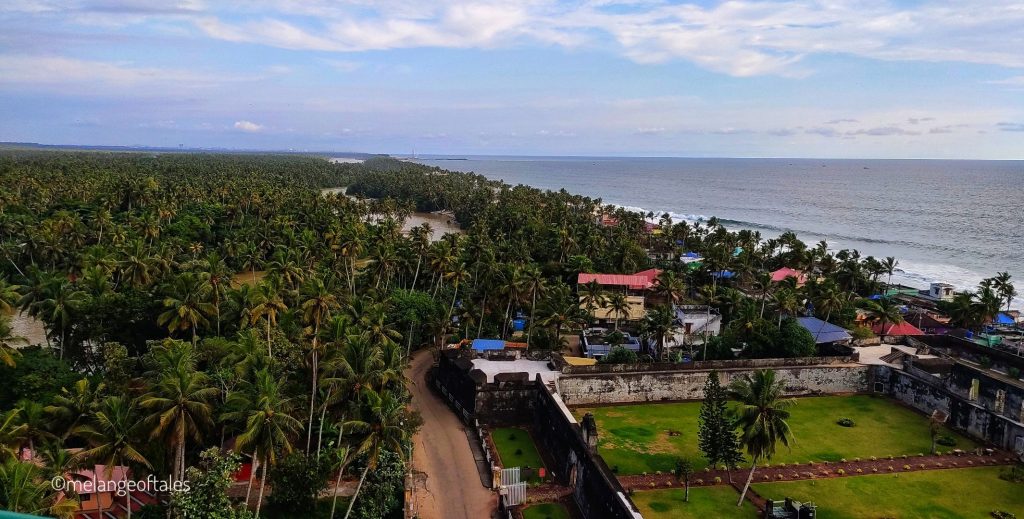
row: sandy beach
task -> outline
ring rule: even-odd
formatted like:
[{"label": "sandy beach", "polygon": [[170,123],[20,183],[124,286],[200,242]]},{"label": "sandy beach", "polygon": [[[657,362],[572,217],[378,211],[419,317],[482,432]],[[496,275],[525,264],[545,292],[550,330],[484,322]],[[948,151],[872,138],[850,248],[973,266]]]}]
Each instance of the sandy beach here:
[{"label": "sandy beach", "polygon": [[[453,216],[443,213],[415,212],[406,219],[402,228],[403,233],[408,233],[413,228],[428,222],[432,229],[430,241],[438,241],[447,233],[462,233],[462,230],[455,221]],[[347,187],[333,187],[321,189],[321,194],[342,194],[354,199],[359,199],[351,195],[347,195]]]}]

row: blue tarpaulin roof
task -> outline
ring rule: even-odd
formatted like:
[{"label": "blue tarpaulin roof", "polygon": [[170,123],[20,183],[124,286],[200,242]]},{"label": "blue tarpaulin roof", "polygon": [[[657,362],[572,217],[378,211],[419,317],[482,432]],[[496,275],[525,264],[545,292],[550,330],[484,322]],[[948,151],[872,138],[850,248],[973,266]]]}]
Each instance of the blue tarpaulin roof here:
[{"label": "blue tarpaulin roof", "polygon": [[698,258],[700,257],[698,253],[690,251],[685,253],[684,256],[688,258]]},{"label": "blue tarpaulin roof", "polygon": [[495,350],[499,350],[504,349],[505,341],[497,339],[474,339],[472,343],[472,349],[480,351]]},{"label": "blue tarpaulin roof", "polygon": [[719,279],[730,279],[734,277],[735,273],[731,271],[725,270],[712,273],[712,276]]},{"label": "blue tarpaulin roof", "polygon": [[799,324],[809,331],[812,336],[816,337],[816,344],[821,344],[853,339],[846,329],[819,319],[812,317],[798,317]]},{"label": "blue tarpaulin roof", "polygon": [[1000,313],[996,315],[995,323],[997,324],[1010,325],[1015,324],[1015,321],[1009,316],[1004,313]]}]

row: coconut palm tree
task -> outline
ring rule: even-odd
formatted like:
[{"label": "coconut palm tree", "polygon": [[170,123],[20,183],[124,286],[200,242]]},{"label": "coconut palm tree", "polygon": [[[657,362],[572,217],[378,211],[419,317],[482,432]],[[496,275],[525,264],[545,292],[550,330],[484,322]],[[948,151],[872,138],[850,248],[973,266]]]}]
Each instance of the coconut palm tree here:
[{"label": "coconut palm tree", "polygon": [[285,312],[288,308],[281,296],[276,284],[272,280],[268,280],[257,285],[256,292],[255,305],[251,311],[251,316],[254,321],[261,319],[265,320],[266,332],[266,336],[268,356],[272,357],[272,341],[271,332],[272,326],[276,325],[279,314]]},{"label": "coconut palm tree", "polygon": [[65,387],[54,397],[52,403],[44,409],[49,416],[54,430],[61,431],[60,437],[66,439],[83,420],[91,415],[100,396],[105,391],[106,387],[101,381],[94,386],[88,378],[82,378],[73,384],[70,389]]},{"label": "coconut palm tree", "polygon": [[135,398],[117,395],[106,397],[99,405],[89,422],[77,427],[74,434],[86,441],[89,447],[75,454],[70,461],[74,464],[101,464],[106,466],[106,478],[110,477],[117,466],[153,468],[142,452],[144,443],[142,439],[144,426],[140,419]]},{"label": "coconut palm tree", "polygon": [[730,394],[738,403],[735,410],[736,424],[741,430],[740,442],[751,458],[751,469],[737,505],[742,505],[752,480],[757,462],[761,460],[770,461],[775,452],[778,442],[788,447],[794,439],[787,421],[790,417],[789,408],[796,404],[795,400],[784,397],[784,383],[776,378],[776,373],[772,370],[758,370],[734,381],[730,386]]},{"label": "coconut palm tree", "polygon": [[766,304],[771,296],[773,285],[771,274],[767,272],[760,272],[755,277],[753,281],[753,288],[758,293],[761,303],[759,317],[763,318]]},{"label": "coconut palm tree", "polygon": [[678,304],[686,294],[686,288],[685,281],[679,277],[675,271],[666,270],[659,273],[653,287],[654,293],[660,296],[669,304]]},{"label": "coconut palm tree", "polygon": [[55,437],[46,429],[49,424],[44,411],[44,406],[39,402],[23,399],[17,403],[15,409],[18,413],[18,420],[24,427],[24,437],[27,441],[29,450],[34,455],[37,443]]},{"label": "coconut palm tree", "polygon": [[542,294],[546,287],[546,281],[541,271],[538,267],[531,265],[524,270],[524,289],[530,293],[531,304],[530,305],[530,320],[527,332],[527,345],[530,345],[535,319],[538,296]]},{"label": "coconut palm tree", "polygon": [[0,314],[12,312],[21,297],[22,286],[10,283],[5,276],[0,276]]},{"label": "coconut palm tree", "polygon": [[[900,307],[887,298],[884,297],[878,300],[862,299],[857,302],[857,307],[871,312],[873,320],[880,323],[880,335],[887,335],[891,331],[892,327],[898,325],[904,321],[903,317],[900,311]],[[889,327],[885,327],[888,323]]]},{"label": "coconut palm tree", "polygon": [[0,462],[5,458],[16,458],[17,449],[21,445],[26,433],[27,427],[20,422],[20,414],[16,408],[6,413],[0,413]]},{"label": "coconut palm tree", "polygon": [[[157,380],[151,390],[140,398],[140,407],[150,413],[145,420],[152,439],[163,439],[175,451],[172,476],[177,481],[184,477],[186,448],[189,440],[201,443],[204,431],[213,426],[211,401],[217,396],[219,389],[210,385],[208,376],[204,373],[195,370],[193,355],[189,352],[171,351],[169,356],[178,356],[179,361],[164,365],[159,371]],[[172,349],[183,348],[180,344]]]},{"label": "coconut palm tree", "polygon": [[251,453],[261,466],[261,481],[255,516],[259,518],[266,483],[268,466],[276,464],[278,453],[290,454],[293,450],[292,439],[302,428],[302,423],[290,414],[294,409],[293,401],[286,396],[282,387],[285,382],[275,380],[267,370],[260,370],[255,373],[252,382],[246,384],[244,390],[229,394],[227,407],[231,410],[224,415],[225,419],[244,423],[243,430],[236,439],[235,447],[238,452]]},{"label": "coconut palm tree", "polygon": [[49,478],[45,477],[44,469],[30,462],[21,462],[11,459],[0,464],[0,509],[11,512],[56,517],[60,519],[71,519],[79,507],[74,499],[62,499],[63,493],[55,492]]},{"label": "coconut palm tree", "polygon": [[0,362],[10,367],[14,367],[16,363],[15,358],[21,355],[15,347],[16,344],[25,344],[29,341],[21,336],[15,335],[12,327],[10,317],[0,314]]},{"label": "coconut palm tree", "polygon": [[617,292],[610,295],[608,298],[607,306],[615,317],[614,325],[614,329],[618,331],[620,319],[623,316],[628,316],[631,306],[625,294]]},{"label": "coconut palm tree", "polygon": [[1000,296],[1006,303],[1006,310],[1009,311],[1014,297],[1018,295],[1014,285],[1011,280],[1011,275],[1007,272],[1004,271],[997,274],[994,279],[994,287]]},{"label": "coconut palm tree", "polygon": [[886,290],[891,287],[891,279],[896,269],[899,264],[898,260],[894,257],[887,257],[880,262],[881,268],[883,272],[887,274]]},{"label": "coconut palm tree", "polygon": [[313,426],[313,419],[317,387],[318,363],[320,352],[319,344],[321,323],[329,319],[331,312],[339,308],[339,302],[337,298],[327,287],[321,277],[313,277],[303,285],[301,307],[305,323],[312,329],[310,350],[311,356],[311,373],[312,377],[308,429],[306,452],[308,453],[311,442]]},{"label": "coconut palm tree", "polygon": [[670,305],[662,305],[654,307],[649,311],[645,320],[648,332],[655,337],[657,344],[657,356],[662,357],[667,355],[666,344],[668,340],[668,336],[672,334],[676,327],[675,313]]},{"label": "coconut palm tree", "polygon": [[365,456],[366,465],[361,475],[345,516],[348,519],[370,469],[376,467],[381,451],[388,450],[397,454],[404,459],[404,447],[409,435],[406,429],[407,412],[404,402],[388,391],[381,392],[370,391],[366,392],[367,398],[366,415],[363,420],[354,420],[346,423],[345,427],[360,438],[353,454]]},{"label": "coconut palm tree", "polygon": [[578,286],[580,302],[587,310],[591,316],[597,308],[604,308],[607,303],[607,297],[603,288],[595,279],[582,285]]},{"label": "coconut palm tree", "polygon": [[176,277],[167,290],[167,295],[162,303],[166,310],[158,316],[158,324],[167,327],[168,331],[172,333],[178,331],[191,333],[191,343],[196,345],[198,328],[209,324],[208,317],[216,314],[217,308],[211,301],[213,293],[212,287],[201,275],[190,272],[185,272]]}]

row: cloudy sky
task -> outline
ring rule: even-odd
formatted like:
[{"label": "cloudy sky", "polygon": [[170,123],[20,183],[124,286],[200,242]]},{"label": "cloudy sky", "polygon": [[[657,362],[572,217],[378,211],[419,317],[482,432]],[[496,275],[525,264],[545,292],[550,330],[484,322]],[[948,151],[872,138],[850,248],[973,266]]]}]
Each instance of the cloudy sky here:
[{"label": "cloudy sky", "polygon": [[653,0],[537,0],[481,2],[413,0],[3,0],[0,4],[0,140],[61,144],[138,145],[464,154],[1024,158],[1024,1],[755,0],[674,2]]}]

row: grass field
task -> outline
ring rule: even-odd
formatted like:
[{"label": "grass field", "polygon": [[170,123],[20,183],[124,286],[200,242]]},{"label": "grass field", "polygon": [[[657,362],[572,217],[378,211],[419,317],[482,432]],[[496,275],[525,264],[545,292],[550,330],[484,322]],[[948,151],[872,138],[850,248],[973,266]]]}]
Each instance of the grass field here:
[{"label": "grass field", "polygon": [[739,495],[732,487],[722,485],[718,486],[691,488],[689,502],[684,502],[684,490],[680,488],[636,492],[632,498],[645,519],[707,518],[738,519],[753,519],[757,517],[757,511],[749,501],[745,501],[742,507],[736,507]]},{"label": "grass field", "polygon": [[[855,395],[800,398],[792,409],[789,422],[796,440],[789,451],[781,444],[771,464],[816,461],[834,461],[862,457],[928,453],[931,445],[927,418],[881,397]],[[608,465],[623,475],[657,471],[672,472],[676,456],[690,456],[698,469],[705,466],[697,445],[699,402],[666,404],[648,404],[591,408],[579,408],[574,411],[579,417],[589,411],[595,415],[599,433],[599,450]],[[976,447],[973,442],[950,431],[945,432],[957,438],[957,448],[968,449]],[[856,426],[848,428],[835,424],[841,418],[851,418]],[[674,436],[668,434],[670,430],[681,433]]]},{"label": "grass field", "polygon": [[897,517],[901,519],[949,519],[988,518],[993,510],[1012,512],[1021,517],[1024,513],[1024,484],[1012,483],[998,479],[999,467],[984,467],[851,477],[823,480],[814,480],[779,483],[754,484],[753,488],[764,498],[781,500],[786,497],[816,503],[820,519],[848,519],[870,517]]},{"label": "grass field", "polygon": [[[530,467],[536,469],[544,466],[543,461],[528,431],[520,428],[497,428],[492,431],[491,435],[503,467],[509,468],[514,467]],[[540,481],[539,477],[533,477],[530,481]]]},{"label": "grass field", "polygon": [[531,506],[523,510],[523,515],[524,519],[569,519],[570,515],[563,505],[555,503],[545,503]]}]

